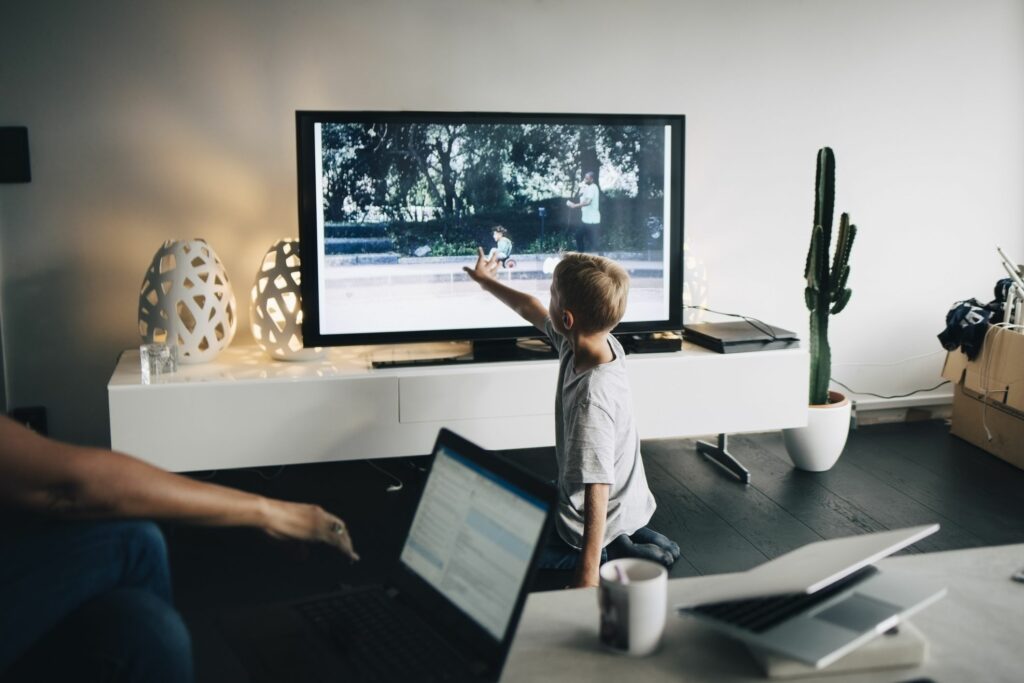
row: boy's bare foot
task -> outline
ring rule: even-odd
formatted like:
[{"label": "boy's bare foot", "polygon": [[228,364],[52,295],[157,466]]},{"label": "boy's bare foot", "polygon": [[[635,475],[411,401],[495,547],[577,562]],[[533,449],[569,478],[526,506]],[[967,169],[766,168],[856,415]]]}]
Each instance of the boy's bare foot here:
[{"label": "boy's bare foot", "polygon": [[656,562],[670,568],[676,559],[670,551],[654,543],[647,543],[635,542],[628,536],[624,534],[618,537],[609,544],[608,549],[609,559],[617,559],[625,557],[639,558]]},{"label": "boy's bare foot", "polygon": [[650,543],[655,545],[672,555],[673,560],[678,560],[681,555],[679,545],[662,534],[648,527],[643,527],[629,537],[635,543]]}]

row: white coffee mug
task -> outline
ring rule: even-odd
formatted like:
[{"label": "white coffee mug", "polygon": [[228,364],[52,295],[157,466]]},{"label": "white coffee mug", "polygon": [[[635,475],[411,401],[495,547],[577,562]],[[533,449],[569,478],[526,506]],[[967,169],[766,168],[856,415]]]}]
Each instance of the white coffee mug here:
[{"label": "white coffee mug", "polygon": [[635,656],[651,654],[658,647],[665,626],[667,605],[667,569],[656,562],[634,558],[623,558],[605,563],[600,570],[600,581],[598,593],[600,613],[600,640],[608,647],[615,651]]}]

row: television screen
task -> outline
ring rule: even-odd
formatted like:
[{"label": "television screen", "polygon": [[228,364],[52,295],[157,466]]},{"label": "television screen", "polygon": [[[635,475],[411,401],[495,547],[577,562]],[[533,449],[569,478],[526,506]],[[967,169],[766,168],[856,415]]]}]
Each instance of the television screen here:
[{"label": "television screen", "polygon": [[475,263],[479,247],[499,261],[499,279],[548,303],[551,274],[562,253],[576,251],[599,254],[619,262],[632,276],[626,314],[616,332],[681,329],[684,116],[609,115],[485,114],[425,112],[300,112],[296,115],[304,340],[307,346],[538,336],[538,332],[473,282],[462,269]]}]

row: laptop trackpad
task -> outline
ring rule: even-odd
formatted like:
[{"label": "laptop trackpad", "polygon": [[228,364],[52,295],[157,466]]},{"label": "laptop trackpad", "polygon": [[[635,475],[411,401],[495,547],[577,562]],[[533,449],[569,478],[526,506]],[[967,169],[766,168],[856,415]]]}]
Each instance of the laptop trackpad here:
[{"label": "laptop trackpad", "polygon": [[872,630],[879,624],[900,612],[899,608],[891,604],[856,593],[840,602],[829,607],[816,614],[814,618],[824,620],[836,625],[858,632],[867,632]]}]

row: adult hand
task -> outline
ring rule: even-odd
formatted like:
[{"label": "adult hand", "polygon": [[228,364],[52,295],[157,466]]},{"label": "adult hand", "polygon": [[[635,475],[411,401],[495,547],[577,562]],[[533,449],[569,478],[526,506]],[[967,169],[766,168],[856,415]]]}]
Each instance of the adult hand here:
[{"label": "adult hand", "polygon": [[496,253],[489,258],[485,256],[484,251],[482,247],[478,247],[478,256],[474,268],[463,267],[463,270],[476,282],[481,283],[485,281],[495,279],[495,275],[499,266]]},{"label": "adult hand", "polygon": [[333,546],[354,562],[361,559],[355,549],[346,524],[339,518],[327,512],[319,506],[310,504],[291,503],[272,499],[268,499],[269,508],[267,525],[265,529],[268,534],[276,538],[320,542]]}]

